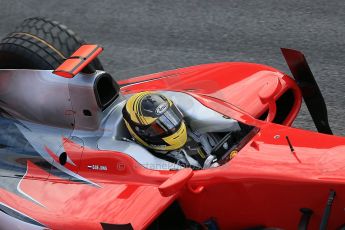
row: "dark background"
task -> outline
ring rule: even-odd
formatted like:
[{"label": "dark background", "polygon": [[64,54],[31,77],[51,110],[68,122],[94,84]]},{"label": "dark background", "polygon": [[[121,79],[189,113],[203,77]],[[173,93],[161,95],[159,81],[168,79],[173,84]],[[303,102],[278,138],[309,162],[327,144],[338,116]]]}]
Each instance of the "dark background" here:
[{"label": "dark background", "polygon": [[[290,73],[280,52],[279,47],[286,47],[298,49],[304,52],[324,95],[328,108],[331,126],[337,135],[345,135],[344,123],[345,95],[344,89],[345,57],[344,53],[345,47],[345,0],[322,1],[318,0],[292,1],[255,0],[245,1],[208,0],[202,1],[191,0],[179,1],[158,0],[154,1],[135,0],[117,1],[112,0],[104,1],[90,1],[74,0],[60,1],[24,0],[0,0],[0,36],[3,37],[25,18],[37,16],[44,16],[60,21],[72,29],[89,42],[103,45],[105,49],[100,58],[106,70],[114,75],[119,79],[180,67],[212,62],[235,61],[257,62],[269,65]],[[304,105],[294,126],[310,129],[314,129],[311,119]]]}]

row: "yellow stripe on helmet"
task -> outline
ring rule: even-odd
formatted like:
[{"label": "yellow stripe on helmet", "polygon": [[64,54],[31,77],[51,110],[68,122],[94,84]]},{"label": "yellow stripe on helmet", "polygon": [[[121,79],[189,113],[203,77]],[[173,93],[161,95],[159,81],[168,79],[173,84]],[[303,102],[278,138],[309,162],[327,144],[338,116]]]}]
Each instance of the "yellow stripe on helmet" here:
[{"label": "yellow stripe on helmet", "polygon": [[141,100],[147,95],[152,93],[148,91],[144,91],[144,92],[137,93],[131,96],[127,101],[126,105],[126,109],[130,117],[131,121],[140,125],[147,125],[153,122],[156,118],[153,119],[153,120],[143,116],[140,110],[140,104]]},{"label": "yellow stripe on helmet", "polygon": [[184,146],[187,140],[187,133],[185,124],[182,122],[181,126],[178,130],[178,131],[171,135],[167,137],[162,138],[168,145],[164,150],[170,151],[171,150],[175,150],[180,148]]},{"label": "yellow stripe on helmet", "polygon": [[148,125],[154,122],[157,118],[152,117],[148,116],[144,116],[142,112],[142,107],[140,106],[142,101],[144,98],[146,96],[151,93],[151,92],[146,91],[148,92],[144,92],[143,96],[139,98],[137,104],[138,102],[138,111],[137,111],[139,118],[141,121],[143,125]]},{"label": "yellow stripe on helmet", "polygon": [[137,142],[138,140],[138,142],[146,147],[150,147],[148,143],[147,143],[138,136],[134,131],[126,120],[124,120],[125,122],[125,124],[128,130],[132,136],[133,137],[134,137]]},{"label": "yellow stripe on helmet", "polygon": [[[177,131],[169,136],[162,138],[162,145],[156,145],[148,143],[139,136],[136,133],[134,129],[135,125],[149,125],[153,123],[157,118],[143,115],[143,111],[141,109],[141,103],[144,97],[149,94],[153,92],[145,91],[133,95],[128,99],[126,105],[125,110],[126,108],[126,113],[129,117],[129,120],[124,119],[127,128],[134,139],[145,147],[160,151],[167,151],[176,150],[184,146],[187,141],[187,129],[183,121],[181,125]],[[167,100],[169,107],[173,106],[173,102],[167,98]]]}]

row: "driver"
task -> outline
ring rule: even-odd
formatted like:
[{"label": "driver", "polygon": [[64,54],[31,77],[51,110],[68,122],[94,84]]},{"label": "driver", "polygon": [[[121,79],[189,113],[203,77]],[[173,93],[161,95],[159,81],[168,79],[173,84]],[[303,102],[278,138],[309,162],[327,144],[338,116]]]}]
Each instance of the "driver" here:
[{"label": "driver", "polygon": [[[210,154],[210,150],[213,146],[201,140],[202,138],[188,129],[183,119],[183,115],[179,109],[175,106],[173,102],[162,94],[147,91],[138,93],[130,97],[123,109],[123,116],[126,126],[134,140],[150,150],[156,156],[184,167],[189,167],[194,169],[198,169],[219,166],[216,162],[216,157]],[[212,140],[212,137],[207,138]],[[215,139],[213,142],[216,143]]]}]

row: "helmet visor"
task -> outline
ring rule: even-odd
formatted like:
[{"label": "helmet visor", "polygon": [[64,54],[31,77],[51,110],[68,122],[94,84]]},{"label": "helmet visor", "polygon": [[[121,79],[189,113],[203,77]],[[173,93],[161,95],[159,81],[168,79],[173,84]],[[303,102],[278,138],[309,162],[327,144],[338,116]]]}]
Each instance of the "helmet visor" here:
[{"label": "helmet visor", "polygon": [[173,105],[168,109],[146,129],[146,131],[147,135],[152,137],[155,136],[160,136],[165,135],[163,134],[169,135],[175,132],[177,128],[179,128],[183,120],[183,115],[178,108],[174,105]]}]

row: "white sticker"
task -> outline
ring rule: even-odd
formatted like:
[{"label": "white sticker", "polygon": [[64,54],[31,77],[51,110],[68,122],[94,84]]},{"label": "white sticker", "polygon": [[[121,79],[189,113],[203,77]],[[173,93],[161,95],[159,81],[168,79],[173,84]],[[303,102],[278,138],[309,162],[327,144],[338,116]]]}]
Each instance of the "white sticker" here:
[{"label": "white sticker", "polygon": [[164,113],[168,108],[168,104],[165,102],[161,104],[156,108],[155,113],[158,115],[160,115]]}]

